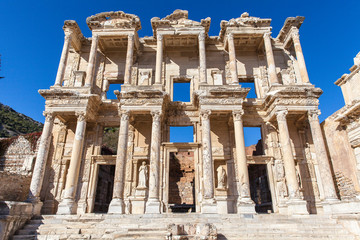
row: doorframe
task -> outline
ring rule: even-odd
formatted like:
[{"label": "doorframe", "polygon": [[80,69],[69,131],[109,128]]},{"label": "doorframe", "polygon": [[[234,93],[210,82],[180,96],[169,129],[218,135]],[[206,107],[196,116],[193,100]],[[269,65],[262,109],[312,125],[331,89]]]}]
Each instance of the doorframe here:
[{"label": "doorframe", "polygon": [[272,208],[274,213],[278,212],[278,206],[276,194],[276,183],[274,179],[273,168],[274,162],[274,158],[269,156],[259,155],[261,156],[247,156],[247,164],[266,164],[267,174],[267,178],[269,186],[269,188],[271,196],[272,204]]},{"label": "doorframe", "polygon": [[200,212],[200,205],[199,200],[201,195],[200,186],[200,178],[199,178],[201,171],[202,164],[201,163],[199,153],[199,149],[201,145],[200,143],[178,143],[166,142],[162,144],[164,148],[163,155],[164,162],[162,172],[162,187],[161,185],[162,193],[162,201],[164,205],[164,209],[163,209],[165,213],[171,213],[169,206],[168,200],[169,188],[169,178],[170,156],[170,152],[194,152],[194,173],[195,177],[194,181],[195,187],[195,206],[196,212]]}]

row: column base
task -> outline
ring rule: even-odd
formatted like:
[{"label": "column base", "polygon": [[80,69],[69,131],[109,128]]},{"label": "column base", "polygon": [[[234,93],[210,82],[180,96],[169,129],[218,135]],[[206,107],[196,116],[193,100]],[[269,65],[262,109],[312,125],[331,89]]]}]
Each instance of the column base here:
[{"label": "column base", "polygon": [[108,213],[111,214],[124,214],[125,211],[123,199],[113,198],[109,206]]},{"label": "column base", "polygon": [[290,215],[308,215],[309,213],[307,209],[307,205],[306,201],[299,199],[291,199],[293,200],[289,200],[286,204],[287,204],[287,214]]},{"label": "column base", "polygon": [[43,204],[43,202],[39,201],[35,201],[37,202],[31,202],[32,204],[33,209],[32,210],[32,214],[36,216],[40,216],[41,215],[41,211]]},{"label": "column base", "polygon": [[256,214],[255,207],[255,203],[249,198],[245,198],[247,199],[242,199],[237,202],[237,213],[240,214]]},{"label": "column base", "polygon": [[77,207],[77,203],[72,199],[63,199],[59,205],[58,204],[58,209],[57,214],[59,215],[63,215],[76,214]]},{"label": "column base", "polygon": [[201,212],[202,213],[207,213],[214,214],[218,213],[217,205],[215,199],[204,199],[202,203]]},{"label": "column base", "polygon": [[153,199],[149,199],[146,204],[145,214],[158,214],[162,213],[160,211],[160,201],[157,199],[151,200]]},{"label": "column base", "polygon": [[77,205],[77,214],[84,214],[86,213],[87,205],[85,201],[79,201]]}]

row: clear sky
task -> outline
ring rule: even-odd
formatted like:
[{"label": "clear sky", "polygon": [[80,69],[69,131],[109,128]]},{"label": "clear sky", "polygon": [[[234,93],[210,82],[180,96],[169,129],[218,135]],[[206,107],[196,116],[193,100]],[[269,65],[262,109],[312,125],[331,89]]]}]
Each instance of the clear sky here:
[{"label": "clear sky", "polygon": [[43,122],[44,99],[37,93],[38,89],[47,89],[54,83],[63,44],[64,36],[62,28],[64,20],[76,20],[80,27],[85,37],[90,37],[91,33],[86,24],[86,17],[105,11],[121,11],[134,14],[140,17],[142,28],[139,32],[140,37],[152,35],[150,19],[156,16],[161,18],[171,13],[176,9],[189,10],[189,18],[198,21],[207,17],[211,17],[210,35],[219,35],[220,21],[238,17],[246,11],[252,16],[272,19],[273,37],[276,37],[286,18],[293,16],[305,16],[305,20],[300,30],[300,38],[311,82],[325,91],[320,99],[321,121],[343,106],[344,103],[340,88],[333,83],[353,65],[353,59],[360,50],[360,37],[359,22],[360,0],[300,1],[282,1],[278,0],[254,1],[231,0],[223,1],[110,1],[96,1],[92,0],[84,1],[47,1],[3,0],[0,4],[0,49],[1,59],[0,76],[5,76],[0,81],[0,102],[38,121]]}]

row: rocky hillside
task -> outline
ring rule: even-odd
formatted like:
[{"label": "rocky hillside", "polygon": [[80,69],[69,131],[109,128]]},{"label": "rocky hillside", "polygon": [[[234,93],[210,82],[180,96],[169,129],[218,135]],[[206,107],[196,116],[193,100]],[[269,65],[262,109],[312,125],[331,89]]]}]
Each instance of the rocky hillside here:
[{"label": "rocky hillside", "polygon": [[24,134],[35,132],[41,132],[43,127],[42,123],[36,121],[29,117],[17,112],[10,107],[2,104],[0,102],[0,138],[6,138],[19,135]]}]

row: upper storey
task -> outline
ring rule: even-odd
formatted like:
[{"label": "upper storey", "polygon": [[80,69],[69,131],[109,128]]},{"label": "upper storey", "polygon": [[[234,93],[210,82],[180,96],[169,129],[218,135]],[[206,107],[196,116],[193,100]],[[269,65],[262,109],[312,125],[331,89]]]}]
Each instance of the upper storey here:
[{"label": "upper storey", "polygon": [[100,13],[87,18],[87,23],[92,32],[92,38],[84,37],[75,21],[65,21],[64,27],[65,35],[65,40],[55,84],[51,89],[64,90],[75,90],[79,92],[97,94],[101,96],[103,101],[107,100],[107,93],[113,84],[122,84],[121,91],[134,91],[148,89],[153,89],[166,92],[172,100],[175,83],[189,83],[191,95],[200,89],[208,89],[212,86],[238,88],[245,84],[250,86],[255,90],[256,98],[264,99],[272,87],[295,85],[311,87],[299,39],[298,30],[304,19],[304,17],[288,18],[280,32],[276,38],[271,37],[271,19],[263,19],[251,16],[247,13],[243,13],[240,17],[225,21],[221,21],[219,36],[208,36],[211,21],[209,17],[199,21],[189,20],[187,11],[177,10],[163,18],[154,17],[150,20],[154,35],[150,37],[139,38],[137,33],[141,28],[141,23],[138,16],[120,11]]}]

